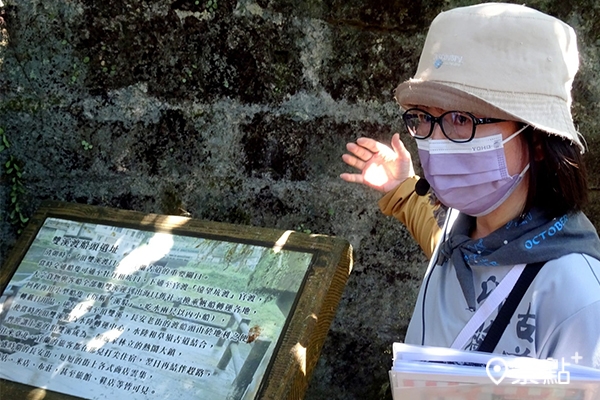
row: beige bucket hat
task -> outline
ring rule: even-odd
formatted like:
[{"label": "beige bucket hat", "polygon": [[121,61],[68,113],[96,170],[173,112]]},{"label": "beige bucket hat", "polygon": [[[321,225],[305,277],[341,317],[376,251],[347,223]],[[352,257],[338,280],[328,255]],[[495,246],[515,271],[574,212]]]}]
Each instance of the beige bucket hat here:
[{"label": "beige bucket hat", "polygon": [[570,26],[555,18],[522,5],[498,3],[486,3],[478,5],[453,9],[439,14],[431,24],[414,78],[399,85],[395,92],[396,101],[404,108],[417,105],[423,105],[450,110],[469,111],[483,116],[521,121],[541,130],[569,139],[585,150],[573,122],[571,111],[571,88],[579,63],[575,31]]}]

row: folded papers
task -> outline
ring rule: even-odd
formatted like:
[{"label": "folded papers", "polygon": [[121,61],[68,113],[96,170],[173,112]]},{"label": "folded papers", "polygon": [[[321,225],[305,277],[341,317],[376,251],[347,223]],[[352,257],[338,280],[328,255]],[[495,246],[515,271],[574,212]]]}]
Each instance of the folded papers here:
[{"label": "folded papers", "polygon": [[393,343],[393,365],[389,373],[393,400],[515,400],[519,399],[536,400],[600,400],[600,370],[577,365],[572,359],[553,359],[543,360],[525,357],[506,356],[495,354],[463,351],[444,348]]}]

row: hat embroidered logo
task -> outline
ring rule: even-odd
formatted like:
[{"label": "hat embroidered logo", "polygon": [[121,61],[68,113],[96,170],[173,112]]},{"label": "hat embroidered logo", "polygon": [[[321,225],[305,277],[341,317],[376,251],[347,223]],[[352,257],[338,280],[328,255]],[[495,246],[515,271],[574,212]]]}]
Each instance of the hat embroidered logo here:
[{"label": "hat embroidered logo", "polygon": [[436,69],[441,67],[443,64],[453,66],[460,66],[462,65],[463,57],[458,55],[448,54],[436,54],[435,57],[434,66]]}]

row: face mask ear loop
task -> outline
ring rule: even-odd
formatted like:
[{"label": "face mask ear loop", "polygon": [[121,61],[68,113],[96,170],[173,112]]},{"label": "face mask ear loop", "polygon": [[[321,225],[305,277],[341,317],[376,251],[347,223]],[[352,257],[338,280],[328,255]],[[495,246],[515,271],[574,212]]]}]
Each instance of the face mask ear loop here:
[{"label": "face mask ear loop", "polygon": [[508,192],[495,204],[482,213],[476,214],[472,216],[477,217],[483,216],[488,214],[494,210],[501,204],[512,194],[514,190],[522,180],[524,176],[529,169],[530,168],[530,164],[528,163],[524,168],[520,174],[516,175],[517,182],[514,186],[513,189]]},{"label": "face mask ear loop", "polygon": [[519,175],[519,178],[523,178],[523,177],[527,171],[528,171],[530,167],[530,163],[528,163],[523,170]]},{"label": "face mask ear loop", "polygon": [[527,128],[529,127],[529,125],[525,125],[519,130],[507,138],[502,141],[502,143],[503,145],[510,141],[511,140]]}]

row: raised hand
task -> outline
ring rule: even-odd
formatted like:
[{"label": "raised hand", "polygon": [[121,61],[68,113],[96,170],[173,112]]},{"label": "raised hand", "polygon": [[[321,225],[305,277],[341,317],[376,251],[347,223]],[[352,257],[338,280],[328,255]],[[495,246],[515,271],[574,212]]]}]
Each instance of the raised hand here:
[{"label": "raised hand", "polygon": [[348,182],[358,183],[366,185],[382,192],[387,192],[393,189],[408,178],[415,175],[410,153],[406,149],[400,140],[399,134],[395,133],[392,138],[390,147],[372,139],[362,137],[357,139],[356,143],[348,143],[346,147],[349,153],[342,156],[342,160],[347,164],[361,171],[355,174],[347,173],[340,174],[340,178]]}]

